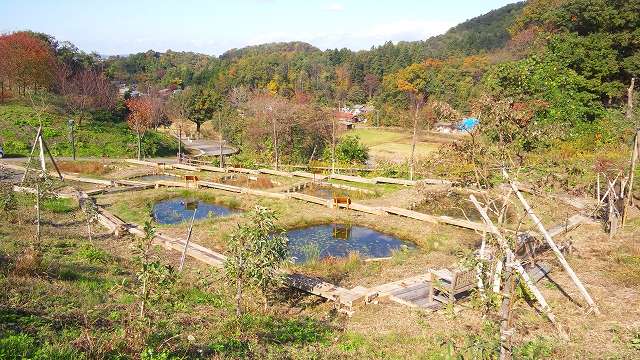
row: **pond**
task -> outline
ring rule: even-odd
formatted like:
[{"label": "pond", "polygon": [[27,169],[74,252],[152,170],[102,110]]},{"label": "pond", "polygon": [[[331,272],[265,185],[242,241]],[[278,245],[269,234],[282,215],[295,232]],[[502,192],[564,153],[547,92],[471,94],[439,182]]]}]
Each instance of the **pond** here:
[{"label": "pond", "polygon": [[315,185],[315,184],[302,189],[301,193],[325,199],[330,200],[337,196],[345,196],[349,197],[353,200],[361,200],[373,198],[376,194],[363,191],[340,189],[332,186],[324,185]]},{"label": "pond", "polygon": [[195,210],[195,220],[213,217],[221,217],[230,215],[241,212],[239,210],[217,204],[195,199],[179,198],[172,198],[174,199],[163,200],[153,205],[153,217],[156,222],[160,224],[178,224],[190,220]]},{"label": "pond", "polygon": [[289,240],[289,250],[294,262],[299,264],[314,260],[332,257],[346,257],[351,253],[357,253],[363,258],[378,258],[391,256],[393,251],[403,248],[415,249],[414,244],[369,228],[354,225],[338,224],[324,224],[289,230],[286,234]]},{"label": "pond", "polygon": [[132,180],[143,181],[147,182],[166,181],[174,181],[174,182],[178,181],[183,181],[183,178],[178,176],[169,175],[163,174],[158,174],[156,175],[146,175],[133,178]]}]

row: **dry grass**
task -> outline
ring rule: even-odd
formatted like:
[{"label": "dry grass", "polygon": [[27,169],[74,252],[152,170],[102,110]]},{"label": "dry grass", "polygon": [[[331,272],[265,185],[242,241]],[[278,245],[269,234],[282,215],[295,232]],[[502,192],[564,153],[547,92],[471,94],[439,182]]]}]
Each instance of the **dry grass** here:
[{"label": "dry grass", "polygon": [[59,167],[62,172],[82,174],[93,175],[103,175],[107,174],[112,170],[110,166],[105,162],[97,161],[59,161],[57,163]]}]

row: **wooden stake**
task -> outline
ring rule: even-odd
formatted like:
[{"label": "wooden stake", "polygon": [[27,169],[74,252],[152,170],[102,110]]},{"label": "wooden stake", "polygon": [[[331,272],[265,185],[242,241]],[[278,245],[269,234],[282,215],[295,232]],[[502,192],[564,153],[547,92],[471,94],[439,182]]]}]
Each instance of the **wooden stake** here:
[{"label": "wooden stake", "polygon": [[565,270],[569,275],[589,305],[596,315],[600,315],[600,311],[588,292],[567,261],[564,256],[555,243],[552,238],[546,230],[538,217],[533,212],[530,206],[513,181],[510,181],[507,171],[503,169],[503,175],[509,182],[514,192],[522,204],[531,219],[537,227],[540,233],[542,233],[547,243],[554,253]]},{"label": "wooden stake", "polygon": [[23,184],[27,176],[28,171],[29,171],[34,152],[38,143],[37,139],[41,136],[40,135],[42,127],[40,126],[37,131],[37,132],[28,160],[27,165],[22,177],[21,181],[21,185]]},{"label": "wooden stake", "polygon": [[46,142],[43,138],[43,137],[42,133],[40,136],[41,142],[45,149],[49,157],[52,162],[57,173],[61,181],[62,180],[63,182],[64,179],[55,160],[48,147]]},{"label": "wooden stake", "polygon": [[514,294],[515,286],[515,276],[513,276],[512,259],[506,258],[505,274],[505,278],[500,312],[501,318],[500,335],[501,343],[500,360],[508,360],[512,359],[512,337],[514,334],[514,329],[512,325],[512,305],[513,303],[512,298]]},{"label": "wooden stake", "polygon": [[193,213],[190,224],[188,232],[188,235],[181,255],[179,267],[179,272],[181,272],[183,268],[184,263],[186,256],[187,251],[191,236],[196,213],[197,211],[197,206]]},{"label": "wooden stake", "polygon": [[530,290],[548,319],[555,325],[561,338],[568,340],[568,336],[562,327],[558,322],[549,305],[540,291],[531,280],[521,263],[516,258],[509,246],[507,241],[502,234],[489,218],[486,212],[477,200],[474,195],[470,195],[471,202],[475,205],[487,227],[495,236],[504,253],[514,261],[510,265],[516,270],[529,290]]},{"label": "wooden stake", "polygon": [[628,189],[624,193],[624,203],[622,217],[622,225],[624,226],[627,218],[629,206],[633,205],[633,185],[636,165],[638,158],[638,154],[640,146],[640,131],[638,131],[635,136],[634,141],[631,160],[630,171],[628,185]]}]

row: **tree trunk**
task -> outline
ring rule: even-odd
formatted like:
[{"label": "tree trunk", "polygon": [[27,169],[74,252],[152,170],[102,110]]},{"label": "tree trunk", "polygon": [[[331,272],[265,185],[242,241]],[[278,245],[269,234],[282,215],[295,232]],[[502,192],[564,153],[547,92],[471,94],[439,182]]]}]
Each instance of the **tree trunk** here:
[{"label": "tree trunk", "polygon": [[512,260],[508,255],[507,257],[505,271],[505,277],[500,314],[501,318],[500,334],[501,344],[500,360],[508,360],[512,359],[512,338],[514,330],[512,326],[512,297],[514,293],[515,285],[515,277],[513,273]]},{"label": "tree trunk", "polygon": [[182,135],[181,126],[179,126],[179,135],[178,152],[178,163],[181,163],[182,161],[181,144],[182,139]]},{"label": "tree trunk", "polygon": [[40,208],[41,198],[40,184],[39,180],[37,181],[36,182],[36,224],[37,222],[36,237],[37,242],[38,246],[40,244],[41,234],[41,212]]},{"label": "tree trunk", "polygon": [[275,170],[278,170],[279,160],[278,147],[277,130],[276,126],[276,122],[275,120],[272,122],[273,126],[273,141],[274,145],[275,163]]},{"label": "tree trunk", "polygon": [[628,89],[627,110],[626,115],[627,119],[631,119],[633,114],[633,94],[635,83],[635,77],[633,77],[632,76],[630,85]]},{"label": "tree trunk", "polygon": [[196,129],[198,134],[200,134],[201,122],[197,121],[199,122],[196,122]]},{"label": "tree trunk", "polygon": [[142,159],[141,154],[141,135],[140,131],[137,131],[138,146],[137,155],[138,160],[140,160]]},{"label": "tree trunk", "polygon": [[236,314],[239,318],[242,314],[242,277],[238,276],[236,280]]},{"label": "tree trunk", "polygon": [[413,131],[412,142],[412,146],[410,162],[410,180],[414,180],[415,162],[415,151],[417,139],[417,135],[418,115],[419,107],[418,100],[416,100],[416,107],[414,115]]}]

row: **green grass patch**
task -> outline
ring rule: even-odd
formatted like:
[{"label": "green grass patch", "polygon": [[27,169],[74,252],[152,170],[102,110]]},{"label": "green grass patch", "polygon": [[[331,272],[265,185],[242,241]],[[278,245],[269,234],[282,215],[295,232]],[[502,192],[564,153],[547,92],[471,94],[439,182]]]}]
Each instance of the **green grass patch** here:
[{"label": "green grass patch", "polygon": [[60,214],[69,213],[73,211],[76,207],[75,203],[72,199],[62,198],[55,198],[53,199],[48,199],[44,200],[42,204],[44,209],[51,212]]},{"label": "green grass patch", "polygon": [[[135,134],[128,127],[123,118],[119,121],[101,120],[97,115],[77,126],[75,133],[77,155],[81,157],[134,157],[137,150],[137,142]],[[17,102],[11,102],[0,105],[0,138],[3,142],[4,151],[7,157],[28,156],[30,149],[39,121],[36,111],[31,106]],[[53,110],[42,115],[43,131],[49,147],[54,156],[72,156],[72,148],[68,139],[69,133],[66,115]],[[164,156],[175,155],[177,148],[177,141],[166,135],[152,131],[146,134],[143,140],[143,149],[146,156]]]}]

